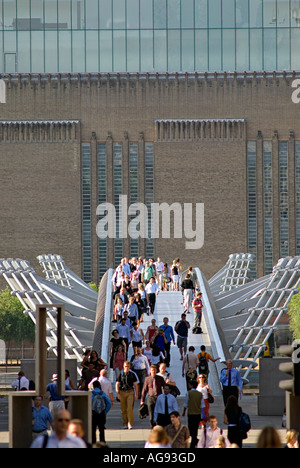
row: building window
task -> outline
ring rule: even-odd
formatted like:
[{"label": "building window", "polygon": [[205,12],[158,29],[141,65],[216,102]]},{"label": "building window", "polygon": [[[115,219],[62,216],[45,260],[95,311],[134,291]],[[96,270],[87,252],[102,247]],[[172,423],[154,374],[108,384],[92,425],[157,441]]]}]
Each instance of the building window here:
[{"label": "building window", "polygon": [[[107,203],[107,170],[106,147],[106,143],[98,143],[97,148],[97,153],[98,189],[98,204]],[[107,269],[108,260],[107,243],[107,239],[98,238],[98,265],[99,277],[100,281]]]},{"label": "building window", "polygon": [[279,144],[279,190],[280,220],[280,257],[287,257],[289,254],[289,202],[288,179],[288,141],[280,141]]},{"label": "building window", "polygon": [[[130,142],[129,145],[129,204],[137,203],[139,200],[139,196],[138,189],[139,191],[138,176],[138,142]],[[130,236],[130,257],[139,257],[139,238],[135,239]],[[132,216],[133,219],[136,216]]]},{"label": "building window", "polygon": [[120,209],[120,201],[123,194],[122,167],[122,143],[113,143],[113,181],[114,203],[115,208],[116,212],[116,237],[114,243],[114,258],[115,268],[119,265],[123,256],[123,249],[122,226],[122,213]]},{"label": "building window", "polygon": [[154,244],[154,239],[151,237],[152,229],[151,204],[154,203],[154,144],[150,142],[146,142],[145,145],[145,204],[147,208],[148,212],[148,237],[146,240],[146,258],[154,258],[155,251]]},{"label": "building window", "polygon": [[84,142],[82,145],[82,217],[82,253],[83,275],[83,280],[88,282],[92,281],[92,257],[91,214],[91,153],[90,144]]},{"label": "building window", "polygon": [[251,269],[251,274],[250,272],[251,280],[255,278],[257,274],[256,270],[257,268],[257,202],[256,172],[257,167],[256,154],[256,141],[249,141],[247,145],[247,178],[248,200],[248,251],[255,256]]},{"label": "building window", "polygon": [[272,168],[272,141],[265,141],[263,144],[263,172],[264,214],[264,272],[266,275],[272,272],[273,266],[273,191]]},{"label": "building window", "polygon": [[300,255],[300,141],[296,141],[295,144],[295,193],[296,213],[296,256]]}]

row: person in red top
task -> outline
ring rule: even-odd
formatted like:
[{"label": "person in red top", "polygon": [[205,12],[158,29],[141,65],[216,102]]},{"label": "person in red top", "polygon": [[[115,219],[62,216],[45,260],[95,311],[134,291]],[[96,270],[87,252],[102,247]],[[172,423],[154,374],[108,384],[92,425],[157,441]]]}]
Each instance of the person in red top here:
[{"label": "person in red top", "polygon": [[192,307],[194,312],[194,329],[199,328],[201,328],[202,312],[203,305],[202,300],[202,293],[200,292],[198,292],[192,303]]}]

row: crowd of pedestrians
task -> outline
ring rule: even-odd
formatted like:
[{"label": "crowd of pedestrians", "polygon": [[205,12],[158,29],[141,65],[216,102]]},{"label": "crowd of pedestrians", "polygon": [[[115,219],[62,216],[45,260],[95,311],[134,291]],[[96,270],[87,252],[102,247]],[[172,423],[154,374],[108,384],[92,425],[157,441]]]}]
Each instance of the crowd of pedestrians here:
[{"label": "crowd of pedestrians", "polygon": [[[74,385],[66,371],[66,389],[90,390],[92,394],[92,446],[97,446],[96,434],[99,429],[100,444],[105,445],[105,429],[110,410],[114,405],[114,395],[120,405],[123,430],[131,430],[138,425],[134,418],[134,405],[138,403],[140,419],[148,418],[151,431],[144,447],[185,448],[214,448],[242,447],[246,432],[242,433],[240,423],[243,412],[237,401],[243,389],[243,382],[239,373],[228,359],[219,379],[223,389],[224,421],[228,428],[226,435],[219,427],[217,416],[210,414],[210,406],[215,400],[212,389],[208,383],[209,361],[215,362],[221,358],[211,356],[203,344],[197,353],[194,346],[188,346],[189,332],[201,333],[202,307],[202,294],[199,290],[193,268],[189,267],[187,274],[182,278],[183,268],[179,259],[175,259],[170,267],[161,260],[134,258],[129,261],[124,257],[113,275],[113,300],[112,333],[109,344],[110,357],[109,362],[104,362],[94,349],[85,353],[81,362],[82,374],[78,384]],[[33,447],[91,447],[85,440],[82,421],[72,419],[67,409],[68,401],[57,393],[57,374],[47,386],[49,395],[49,409],[43,405],[43,398],[37,395],[33,401]],[[167,316],[158,324],[154,316],[157,295],[162,291],[182,291],[183,312],[172,327]],[[183,396],[183,406],[179,405],[177,397],[181,394],[173,375],[169,371],[171,363],[171,345],[177,345],[182,377],[186,388]],[[28,389],[30,383],[22,372],[14,384],[18,390]],[[287,440],[287,447],[296,447],[298,434],[292,433]],[[143,329],[144,315],[151,316],[151,324]],[[260,445],[266,444],[267,435],[261,434]],[[187,318],[192,309],[194,320],[192,326]],[[113,371],[113,381],[108,379],[109,368]],[[187,424],[182,424],[181,417],[187,417]],[[49,424],[54,429],[48,437]]]}]

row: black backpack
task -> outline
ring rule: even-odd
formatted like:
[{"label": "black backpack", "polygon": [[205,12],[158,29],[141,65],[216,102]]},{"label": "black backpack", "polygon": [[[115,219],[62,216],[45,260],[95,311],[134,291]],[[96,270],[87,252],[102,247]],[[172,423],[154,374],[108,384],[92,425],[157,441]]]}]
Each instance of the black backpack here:
[{"label": "black backpack", "polygon": [[208,370],[208,363],[206,357],[206,352],[204,355],[200,355],[199,361],[199,365],[198,370],[199,368],[199,373],[206,373]]}]

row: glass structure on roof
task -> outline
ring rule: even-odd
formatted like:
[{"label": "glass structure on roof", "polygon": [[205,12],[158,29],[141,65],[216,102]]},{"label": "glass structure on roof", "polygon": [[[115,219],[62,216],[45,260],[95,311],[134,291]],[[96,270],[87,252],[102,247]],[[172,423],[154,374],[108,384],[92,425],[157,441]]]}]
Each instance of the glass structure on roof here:
[{"label": "glass structure on roof", "polygon": [[0,73],[22,72],[45,73],[96,72],[149,72],[204,71],[274,71],[299,69],[300,45],[300,1],[292,0],[0,0]]}]

